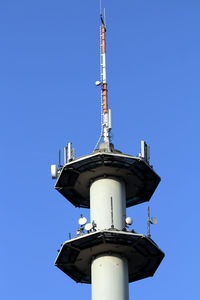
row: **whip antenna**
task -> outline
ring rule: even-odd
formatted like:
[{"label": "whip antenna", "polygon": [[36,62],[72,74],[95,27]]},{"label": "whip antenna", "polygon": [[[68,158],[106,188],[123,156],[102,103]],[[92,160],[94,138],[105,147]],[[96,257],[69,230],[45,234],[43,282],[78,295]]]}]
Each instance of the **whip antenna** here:
[{"label": "whip antenna", "polygon": [[100,16],[102,12],[102,0],[100,0]]}]

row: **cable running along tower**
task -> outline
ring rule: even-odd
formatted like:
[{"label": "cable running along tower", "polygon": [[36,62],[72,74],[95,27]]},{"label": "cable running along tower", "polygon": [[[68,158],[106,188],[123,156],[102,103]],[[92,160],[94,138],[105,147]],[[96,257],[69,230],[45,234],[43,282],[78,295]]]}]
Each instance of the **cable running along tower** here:
[{"label": "cable running along tower", "polygon": [[[142,140],[141,145],[141,153],[135,157],[116,150],[110,140],[110,132],[112,127],[111,112],[108,108],[106,69],[106,26],[101,14],[100,46],[101,50],[100,56],[101,78],[95,84],[101,88],[101,112],[102,116],[101,129],[101,134],[93,153],[76,159],[70,142],[64,149],[64,163],[62,167],[59,159],[59,166],[51,165],[51,174],[53,179],[57,179],[55,189],[76,207],[90,208],[90,223],[81,215],[79,222],[80,227],[76,236],[64,242],[55,261],[55,265],[76,282],[92,284],[92,300],[129,300],[128,284],[153,275],[164,257],[164,254],[150,237],[150,224],[155,224],[157,219],[148,217],[148,235],[135,233],[130,227],[132,223],[132,219],[126,216],[126,208],[149,201],[160,181],[160,178],[149,164],[149,146]],[[102,136],[104,141],[100,144]]]}]

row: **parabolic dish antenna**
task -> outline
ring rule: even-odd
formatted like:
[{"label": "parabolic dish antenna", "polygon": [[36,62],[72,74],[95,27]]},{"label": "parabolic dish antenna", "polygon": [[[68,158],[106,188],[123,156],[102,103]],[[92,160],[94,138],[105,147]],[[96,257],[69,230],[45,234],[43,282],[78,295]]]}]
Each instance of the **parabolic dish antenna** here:
[{"label": "parabolic dish antenna", "polygon": [[85,230],[88,231],[92,230],[93,226],[91,223],[88,223],[87,225],[86,223]]},{"label": "parabolic dish antenna", "polygon": [[84,226],[87,222],[87,219],[85,217],[81,217],[78,222],[80,226]]},{"label": "parabolic dish antenna", "polygon": [[151,224],[157,224],[158,222],[156,218],[154,217],[152,217],[150,221]]},{"label": "parabolic dish antenna", "polygon": [[127,217],[126,220],[125,220],[127,225],[132,225],[133,223],[133,221],[131,217]]}]

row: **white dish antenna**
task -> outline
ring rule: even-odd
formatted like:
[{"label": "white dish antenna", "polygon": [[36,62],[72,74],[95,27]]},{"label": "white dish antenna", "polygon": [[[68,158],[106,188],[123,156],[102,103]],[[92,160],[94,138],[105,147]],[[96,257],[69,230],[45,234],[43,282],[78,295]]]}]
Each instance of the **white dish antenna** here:
[{"label": "white dish antenna", "polygon": [[158,222],[156,218],[154,217],[150,218],[150,209],[148,205],[148,223],[147,221],[148,225],[148,237],[150,238],[151,237],[150,230],[150,225],[152,224],[156,225]]},{"label": "white dish antenna", "polygon": [[150,220],[150,223],[156,225],[158,222],[156,218],[154,217],[153,216]]},{"label": "white dish antenna", "polygon": [[100,81],[96,81],[95,84],[97,86],[99,86],[103,83]]},{"label": "white dish antenna", "polygon": [[80,226],[84,226],[87,222],[87,219],[85,217],[81,217],[78,222]]},{"label": "white dish antenna", "polygon": [[127,217],[125,220],[126,224],[128,225],[132,225],[133,223],[133,221],[131,217]]},{"label": "white dish antenna", "polygon": [[89,223],[85,225],[85,230],[88,231],[92,230],[93,229],[93,225],[90,223]]}]

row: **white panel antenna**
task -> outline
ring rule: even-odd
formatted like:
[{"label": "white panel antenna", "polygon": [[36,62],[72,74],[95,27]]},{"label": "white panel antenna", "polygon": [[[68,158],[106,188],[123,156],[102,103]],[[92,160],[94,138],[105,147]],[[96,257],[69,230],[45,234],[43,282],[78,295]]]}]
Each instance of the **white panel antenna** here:
[{"label": "white panel antenna", "polygon": [[58,176],[58,170],[56,165],[51,165],[51,173],[52,179],[56,179]]},{"label": "white panel antenna", "polygon": [[72,149],[72,144],[70,141],[64,149],[64,164],[68,163],[75,159],[75,151],[76,150]]},{"label": "white panel antenna", "polygon": [[139,157],[143,159],[143,160],[149,164],[150,158],[150,146],[148,145],[147,144],[143,139],[141,142],[141,154],[140,152]]}]

